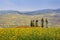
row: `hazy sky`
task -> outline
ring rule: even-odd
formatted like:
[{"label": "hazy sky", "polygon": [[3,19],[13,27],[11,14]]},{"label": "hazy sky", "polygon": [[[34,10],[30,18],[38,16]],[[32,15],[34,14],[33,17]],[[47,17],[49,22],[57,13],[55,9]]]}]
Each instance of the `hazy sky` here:
[{"label": "hazy sky", "polygon": [[36,10],[49,9],[55,9],[60,8],[60,0],[0,0],[0,10],[13,10],[26,11],[31,11]]}]

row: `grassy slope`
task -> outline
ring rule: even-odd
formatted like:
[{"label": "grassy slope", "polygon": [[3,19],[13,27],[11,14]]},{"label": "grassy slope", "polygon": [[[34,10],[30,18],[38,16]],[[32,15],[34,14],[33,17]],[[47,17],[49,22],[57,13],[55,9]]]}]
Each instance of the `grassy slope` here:
[{"label": "grassy slope", "polygon": [[0,40],[60,40],[60,28],[7,28],[3,29],[5,28],[0,28]]},{"label": "grassy slope", "polygon": [[13,28],[11,27],[22,26],[30,26],[30,24],[31,20],[35,20],[38,19],[39,20],[38,24],[40,27],[41,24],[41,20],[43,16],[44,20],[47,18],[49,23],[48,25],[51,27],[53,26],[54,27],[58,25],[59,28],[60,26],[60,14],[59,16],[54,13],[42,15],[25,15],[15,14],[11,13],[13,14],[8,14],[0,15],[0,27],[7,28],[8,27]]}]

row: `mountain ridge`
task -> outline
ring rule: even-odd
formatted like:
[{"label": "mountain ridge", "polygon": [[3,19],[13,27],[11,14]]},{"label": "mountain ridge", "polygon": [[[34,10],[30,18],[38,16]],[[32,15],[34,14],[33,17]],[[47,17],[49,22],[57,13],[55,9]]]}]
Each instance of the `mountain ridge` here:
[{"label": "mountain ridge", "polygon": [[2,10],[1,9],[0,14],[5,14],[12,13],[16,14],[15,13],[27,15],[34,15],[45,14],[56,13],[60,13],[60,9],[42,9],[44,10],[39,10],[27,12],[16,11],[12,10]]},{"label": "mountain ridge", "polygon": [[[60,25],[60,14],[57,13],[60,13],[60,9],[56,9],[56,10],[50,10],[50,9],[47,10],[47,9],[46,10],[43,10],[43,11],[42,10],[38,10],[38,11],[32,11],[33,13],[30,14],[30,13],[27,12],[27,14],[26,13],[23,13],[21,11],[13,11],[12,10],[10,11],[9,9],[8,11],[0,11],[0,27],[7,28],[7,27],[16,27],[16,26],[30,26],[30,22],[31,20],[35,20],[38,19],[40,21],[42,17],[44,18],[45,21],[45,18],[47,18],[49,22],[49,26],[51,26],[51,27],[54,26],[54,27]],[[40,26],[40,22],[39,22],[39,26]],[[43,13],[40,13],[42,11]],[[24,15],[21,15],[21,14],[24,14]],[[40,15],[40,14],[43,14],[43,15]],[[47,11],[49,11],[47,12]],[[37,13],[38,12],[38,13]],[[45,12],[46,12],[46,13]],[[53,12],[54,12],[54,13]],[[36,13],[36,14],[35,13]],[[38,15],[39,14],[39,15]],[[46,14],[46,15],[45,15]]]}]

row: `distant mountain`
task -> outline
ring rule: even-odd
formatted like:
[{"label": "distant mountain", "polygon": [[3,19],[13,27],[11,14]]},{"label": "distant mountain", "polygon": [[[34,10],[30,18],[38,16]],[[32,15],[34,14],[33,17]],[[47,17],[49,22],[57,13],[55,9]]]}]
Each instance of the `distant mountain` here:
[{"label": "distant mountain", "polygon": [[18,11],[8,10],[2,10],[1,12],[0,10],[0,15],[5,14],[22,14],[22,13]]},{"label": "distant mountain", "polygon": [[44,10],[39,10],[28,12],[23,12],[10,10],[4,10],[0,11],[0,14],[6,14],[10,13],[11,14],[12,13],[17,14],[21,14],[30,15],[34,15],[45,14],[57,13],[60,13],[60,9],[42,9]]},{"label": "distant mountain", "polygon": [[43,14],[47,14],[51,13],[49,14],[54,13],[60,13],[60,9],[43,9],[45,10],[40,10],[29,12],[24,13],[27,15],[35,15]]}]

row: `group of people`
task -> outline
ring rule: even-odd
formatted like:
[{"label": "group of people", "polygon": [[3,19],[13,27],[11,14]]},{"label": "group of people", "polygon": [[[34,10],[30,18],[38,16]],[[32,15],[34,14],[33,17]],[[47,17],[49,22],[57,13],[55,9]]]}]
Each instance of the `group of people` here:
[{"label": "group of people", "polygon": [[[38,27],[38,22],[40,21],[36,20],[31,20],[31,24],[29,25],[32,27],[36,27],[34,26]],[[41,22],[41,26],[43,29],[44,25],[44,19],[42,17]],[[48,22],[47,17],[45,21],[46,25],[46,28],[48,28]]]},{"label": "group of people", "polygon": [[[35,27],[34,26],[38,27],[38,20],[34,21],[36,20],[31,20],[31,27]],[[35,25],[35,23],[36,23],[36,24]]]}]

